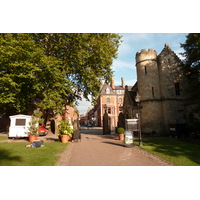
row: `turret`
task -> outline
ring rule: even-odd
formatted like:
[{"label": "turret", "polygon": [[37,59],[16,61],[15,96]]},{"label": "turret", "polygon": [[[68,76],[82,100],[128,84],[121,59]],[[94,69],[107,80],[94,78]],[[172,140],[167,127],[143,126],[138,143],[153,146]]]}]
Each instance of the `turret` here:
[{"label": "turret", "polygon": [[138,89],[142,99],[143,100],[155,99],[160,98],[159,76],[158,73],[157,57],[157,53],[155,50],[151,49],[150,49],[147,51],[144,49],[142,50],[136,54],[136,62],[138,81]]},{"label": "turret", "polygon": [[148,49],[148,51],[147,51],[144,49],[142,49],[141,52],[137,52],[136,55],[136,65],[141,62],[143,61],[150,60],[155,60],[156,62],[157,58],[157,53],[156,51],[152,49]]},{"label": "turret", "polygon": [[[156,131],[160,132],[161,131],[162,123],[162,113],[160,97],[160,84],[158,67],[157,60],[157,53],[154,49],[150,49],[147,51],[144,49],[142,50],[136,54],[136,66],[137,70],[138,90],[139,94],[141,97],[141,117],[142,131],[148,133],[156,130]],[[152,116],[154,120],[152,124]]]}]

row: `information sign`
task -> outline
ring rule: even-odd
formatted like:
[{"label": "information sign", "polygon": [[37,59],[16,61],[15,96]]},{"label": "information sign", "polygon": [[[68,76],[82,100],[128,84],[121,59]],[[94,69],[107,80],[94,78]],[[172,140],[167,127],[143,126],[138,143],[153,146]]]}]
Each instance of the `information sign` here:
[{"label": "information sign", "polygon": [[125,145],[128,147],[133,147],[134,138],[133,133],[133,131],[125,131]]}]

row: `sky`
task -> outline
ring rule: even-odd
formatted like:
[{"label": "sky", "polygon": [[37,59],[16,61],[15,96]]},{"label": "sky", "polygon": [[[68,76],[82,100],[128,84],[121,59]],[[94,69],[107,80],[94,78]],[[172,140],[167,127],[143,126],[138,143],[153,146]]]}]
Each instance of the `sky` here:
[{"label": "sky", "polygon": [[[135,63],[135,54],[143,49],[149,50],[147,49],[152,49],[156,50],[157,54],[160,54],[162,50],[164,47],[165,43],[168,43],[170,47],[177,55],[180,59],[184,58],[179,54],[184,51],[183,50],[180,46],[180,44],[185,42],[187,33],[120,33],[118,34],[122,36],[122,42],[118,50],[118,58],[113,61],[112,68],[114,72],[115,85],[121,85],[121,77],[124,77],[125,83],[125,85],[133,86],[135,83],[137,79]],[[87,111],[89,106],[91,109],[92,107],[91,103],[83,99],[84,100],[79,103],[78,109],[81,114],[85,114]]]}]

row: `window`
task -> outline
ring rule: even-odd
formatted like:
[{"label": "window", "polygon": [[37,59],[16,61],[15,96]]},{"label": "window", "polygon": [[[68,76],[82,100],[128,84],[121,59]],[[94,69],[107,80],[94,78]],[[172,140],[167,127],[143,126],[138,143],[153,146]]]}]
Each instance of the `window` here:
[{"label": "window", "polygon": [[107,98],[106,101],[106,103],[110,103],[110,98]]},{"label": "window", "polygon": [[108,107],[108,114],[111,114],[111,109],[112,108]]},{"label": "window", "polygon": [[180,96],[180,83],[178,82],[176,83],[175,84],[175,92],[177,96]]},{"label": "window", "polygon": [[106,88],[106,94],[110,94],[110,89],[108,88]]},{"label": "window", "polygon": [[116,108],[112,107],[112,114],[115,114],[115,109]]},{"label": "window", "polygon": [[154,98],[154,87],[152,87],[152,95]]},{"label": "window", "polygon": [[122,94],[122,90],[117,90],[117,94]]},{"label": "window", "polygon": [[26,122],[26,119],[16,119],[16,124],[14,125],[19,126],[25,126]]},{"label": "window", "polygon": [[122,104],[122,98],[119,98],[118,102],[120,103],[118,104]]},{"label": "window", "polygon": [[146,66],[144,67],[145,73],[146,74],[147,74],[147,70]]}]

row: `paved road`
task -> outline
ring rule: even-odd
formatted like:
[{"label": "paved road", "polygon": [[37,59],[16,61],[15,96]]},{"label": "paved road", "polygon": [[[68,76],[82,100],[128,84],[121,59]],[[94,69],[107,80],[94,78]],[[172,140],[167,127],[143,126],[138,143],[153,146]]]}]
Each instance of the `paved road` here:
[{"label": "paved road", "polygon": [[57,166],[167,166],[171,165],[171,164],[163,160],[158,157],[148,153],[135,146],[132,148],[128,148],[124,146],[122,141],[118,140],[118,136],[114,134],[110,135],[102,135],[102,129],[89,128],[91,129],[87,129],[81,130],[82,138],[81,142],[75,143],[70,143],[66,150],[62,155],[60,159],[57,163]]}]

